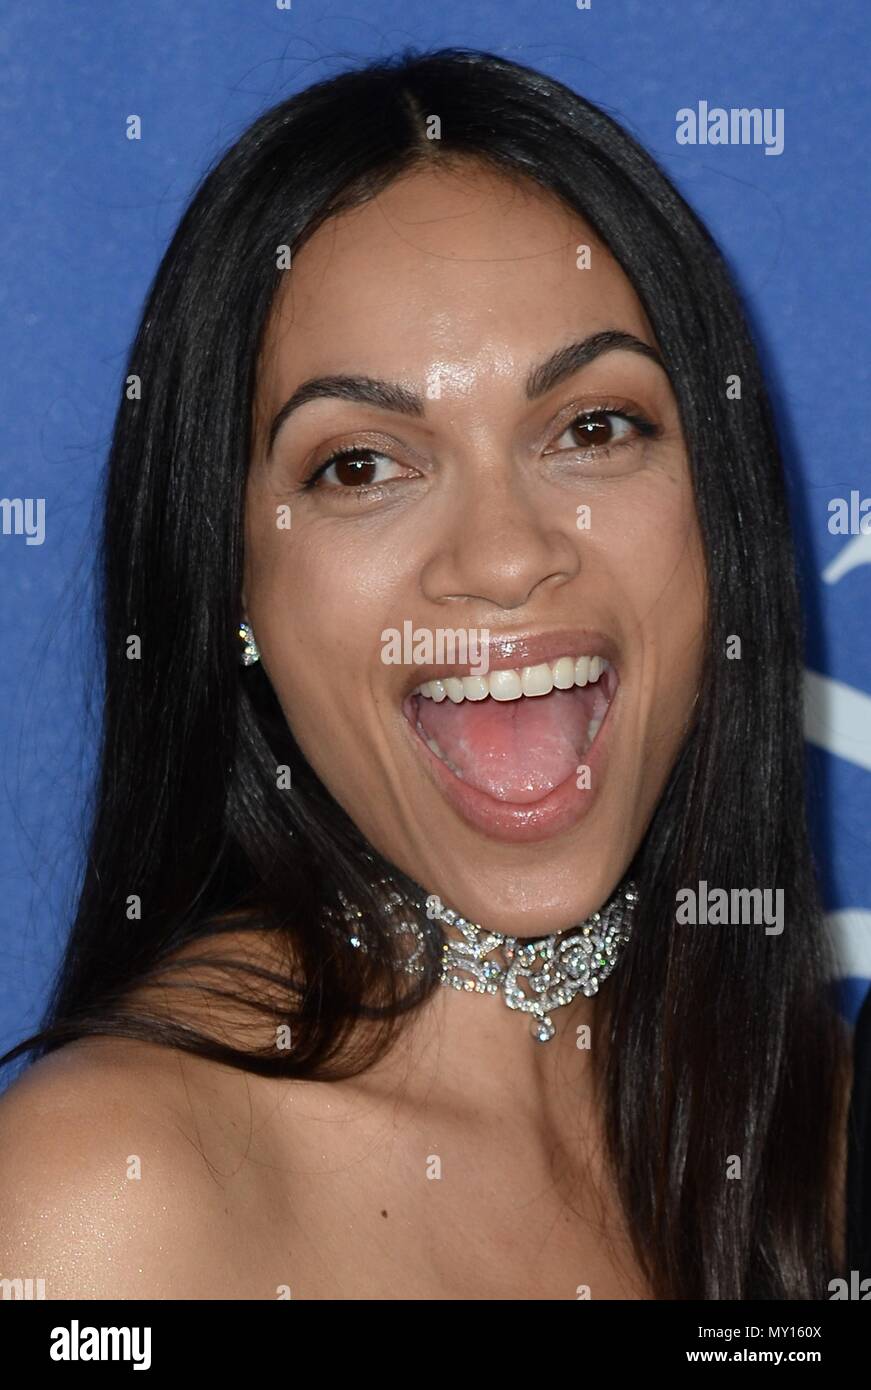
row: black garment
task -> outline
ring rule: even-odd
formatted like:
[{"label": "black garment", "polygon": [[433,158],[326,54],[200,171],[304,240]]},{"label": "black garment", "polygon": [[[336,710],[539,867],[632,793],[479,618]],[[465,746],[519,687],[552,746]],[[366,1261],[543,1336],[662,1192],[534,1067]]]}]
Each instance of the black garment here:
[{"label": "black garment", "polygon": [[859,1270],[861,1278],[871,1277],[871,991],[868,992],[857,1020],[853,1042],[854,1076],[849,1110],[847,1189],[847,1270]]}]

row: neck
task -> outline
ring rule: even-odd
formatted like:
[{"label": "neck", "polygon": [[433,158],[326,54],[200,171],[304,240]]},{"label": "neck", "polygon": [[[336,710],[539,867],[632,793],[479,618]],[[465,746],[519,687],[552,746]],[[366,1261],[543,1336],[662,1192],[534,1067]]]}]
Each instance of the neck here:
[{"label": "neck", "polygon": [[[543,938],[513,938],[468,921],[434,895],[400,890],[393,878],[382,878],[387,929],[399,940],[404,969],[415,975],[426,969],[427,945],[440,953],[442,988],[436,990],[371,1076],[367,1086],[401,1085],[406,1102],[425,1097],[427,1110],[442,1106],[494,1112],[509,1104],[549,1128],[566,1097],[576,1107],[580,1091],[591,1082],[590,1058],[596,1043],[596,995],[628,943],[637,895],[631,882],[622,883],[609,900],[586,921]],[[368,950],[361,919],[347,902],[343,934],[358,949]]]}]

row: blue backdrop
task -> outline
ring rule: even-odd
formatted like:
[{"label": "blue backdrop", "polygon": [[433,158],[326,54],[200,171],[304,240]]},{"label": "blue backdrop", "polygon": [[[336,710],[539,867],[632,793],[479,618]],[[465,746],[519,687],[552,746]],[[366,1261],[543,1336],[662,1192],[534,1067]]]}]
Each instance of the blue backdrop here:
[{"label": "blue backdrop", "polygon": [[[737,273],[760,337],[790,469],[808,621],[807,737],[814,787],[814,817],[827,907],[840,942],[843,1008],[854,1015],[871,977],[871,537],[859,529],[862,501],[871,499],[869,355],[869,178],[865,137],[871,111],[868,53],[871,12],[866,0],[597,0],[582,8],[572,0],[423,3],[413,0],[185,0],[69,0],[61,7],[6,0],[0,19],[0,173],[2,477],[0,511],[0,709],[0,1048],[35,1026],[70,921],[82,853],[82,810],[97,732],[84,719],[83,690],[93,664],[91,565],[97,531],[96,497],[126,352],[148,282],[200,173],[265,107],[354,61],[387,55],[410,43],[421,48],[454,44],[485,48],[540,68],[610,110],[652,151],[708,225]],[[783,149],[768,155],[763,144],[679,144],[680,109],[757,107],[782,112]],[[853,496],[853,531],[836,532],[831,508]],[[142,139],[127,139],[127,117],[141,117]]]}]

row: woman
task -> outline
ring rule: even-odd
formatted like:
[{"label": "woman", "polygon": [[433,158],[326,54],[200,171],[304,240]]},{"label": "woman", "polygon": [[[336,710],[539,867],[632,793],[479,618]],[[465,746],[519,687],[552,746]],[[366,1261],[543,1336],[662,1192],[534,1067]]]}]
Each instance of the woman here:
[{"label": "woman", "polygon": [[647,154],[610,117],[546,76],[491,55],[453,49],[346,72],[266,112],[204,179],[163,258],[129,359],[110,460],[104,536],[105,695],[101,777],[80,907],[45,1030],[13,1051],[38,1056],[0,1105],[2,1182],[19,1196],[3,1223],[3,1266],[39,1264],[49,1296],[212,1298],[818,1298],[844,1269],[850,1040],[826,994],[830,970],[802,808],[801,636],[782,468],[757,358],[722,260],[707,232]]}]

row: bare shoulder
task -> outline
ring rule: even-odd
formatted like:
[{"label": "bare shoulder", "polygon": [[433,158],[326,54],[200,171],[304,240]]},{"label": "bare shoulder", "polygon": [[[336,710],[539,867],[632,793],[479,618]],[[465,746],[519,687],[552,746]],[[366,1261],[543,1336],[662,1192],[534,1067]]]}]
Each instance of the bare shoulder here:
[{"label": "bare shoulder", "polygon": [[223,1069],[156,1044],[96,1037],[69,1044],[27,1068],[0,1098],[0,1279],[43,1279],[46,1298],[174,1298],[245,1297],[234,1288],[231,1259],[223,1285],[215,1273],[236,1235],[227,1188],[232,1179],[238,1120]]}]

